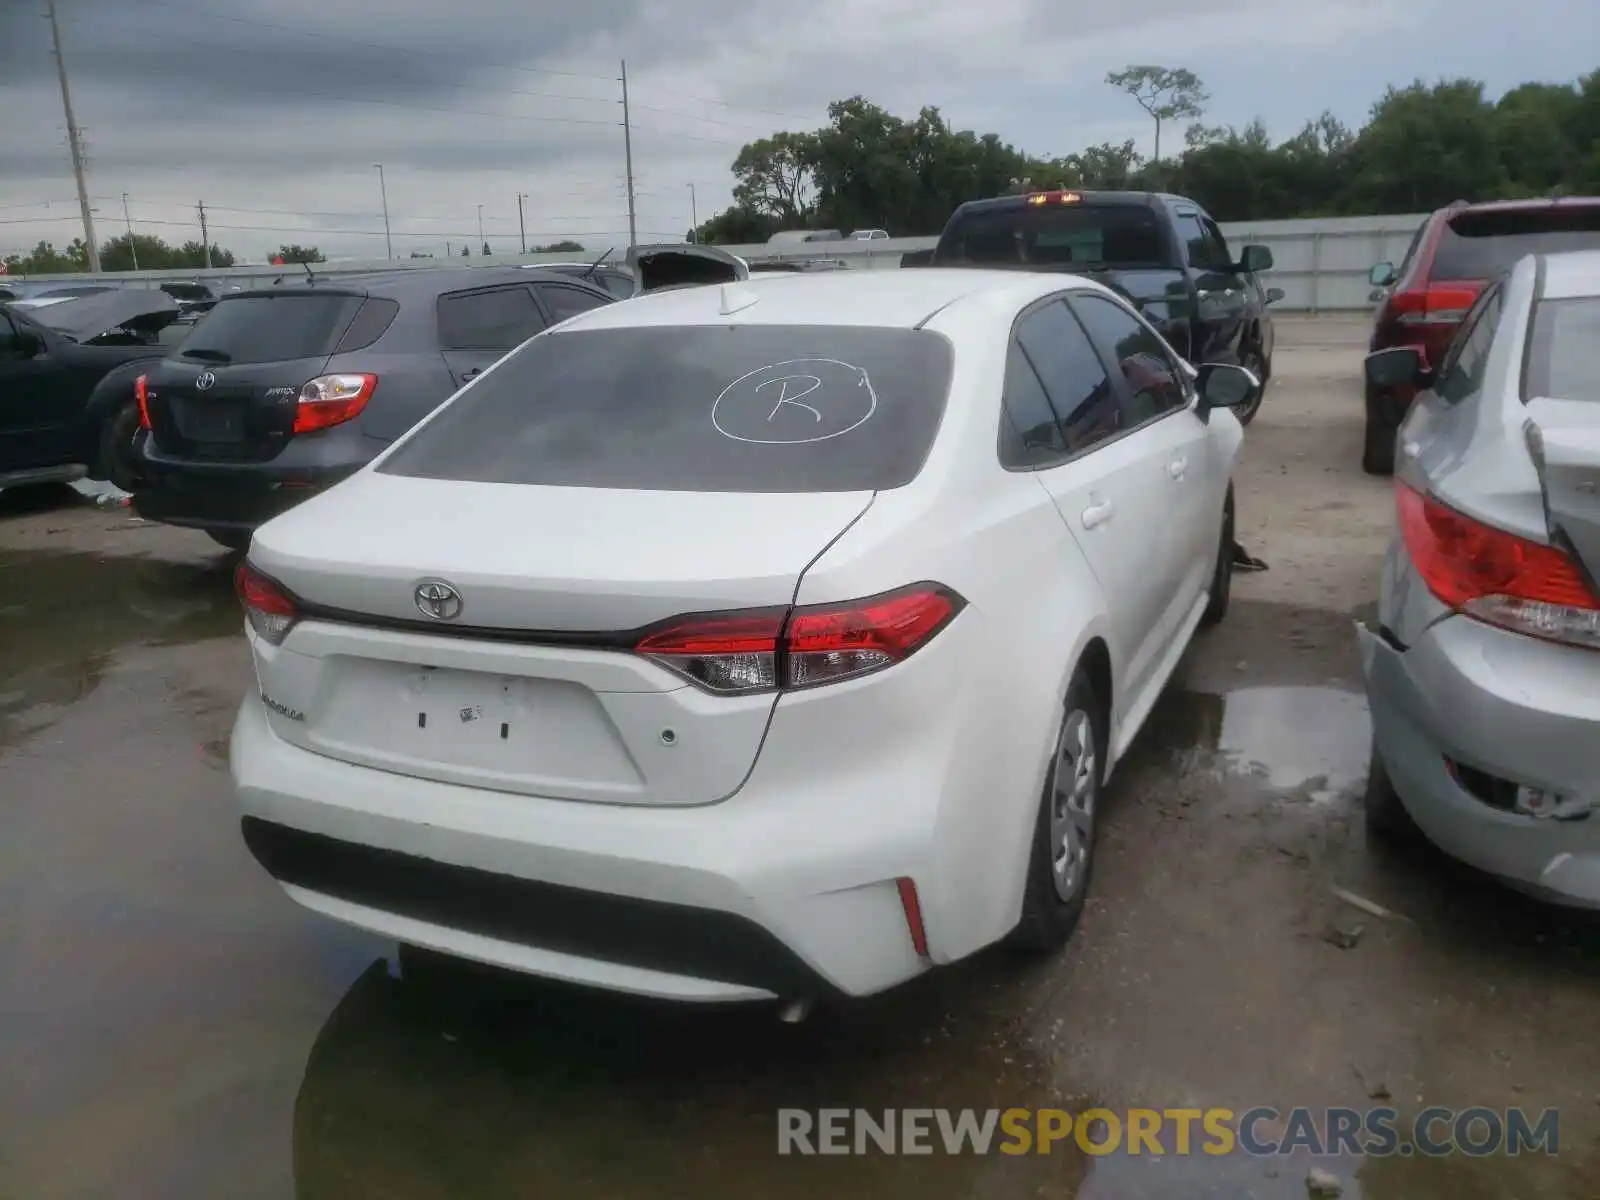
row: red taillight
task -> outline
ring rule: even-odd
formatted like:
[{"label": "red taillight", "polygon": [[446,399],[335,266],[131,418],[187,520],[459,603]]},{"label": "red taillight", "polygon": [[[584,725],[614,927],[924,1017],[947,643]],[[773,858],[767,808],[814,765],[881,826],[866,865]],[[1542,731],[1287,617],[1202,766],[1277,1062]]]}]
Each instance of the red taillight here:
[{"label": "red taillight", "polygon": [[1551,640],[1600,647],[1600,601],[1573,559],[1556,547],[1534,542],[1474,520],[1401,483],[1396,487],[1399,524],[1410,559],[1431,592],[1449,607],[1491,624]]},{"label": "red taillight", "polygon": [[636,643],[635,651],[717,693],[736,693],[809,687],[864,675],[904,660],[940,631],[959,612],[965,601],[939,585],[921,584],[855,602],[684,618],[656,630]]},{"label": "red taillight", "polygon": [[137,405],[140,428],[147,431],[152,429],[148,406],[148,395],[147,378],[144,374],[136,378],[134,385],[134,391]]},{"label": "red taillight", "polygon": [[1417,326],[1456,325],[1460,323],[1476,299],[1477,293],[1474,289],[1445,286],[1433,286],[1422,290],[1397,293],[1390,298],[1391,307],[1401,324]]},{"label": "red taillight", "polygon": [[374,374],[342,373],[319,376],[303,385],[298,395],[293,430],[296,434],[324,429],[351,420],[363,410],[377,385],[378,377]]},{"label": "red taillight", "polygon": [[298,610],[291,596],[274,581],[260,573],[245,559],[235,570],[235,588],[250,624],[259,636],[273,645],[280,645],[298,618]]}]

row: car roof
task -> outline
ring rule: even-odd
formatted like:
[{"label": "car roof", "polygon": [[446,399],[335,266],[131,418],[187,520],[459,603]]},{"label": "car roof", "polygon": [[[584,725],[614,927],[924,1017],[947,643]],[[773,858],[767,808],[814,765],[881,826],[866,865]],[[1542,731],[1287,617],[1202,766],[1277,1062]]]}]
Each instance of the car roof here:
[{"label": "car roof", "polygon": [[[566,330],[675,325],[759,324],[824,325],[915,328],[955,301],[980,295],[1001,303],[1009,301],[1020,307],[1036,297],[1079,286],[1107,292],[1092,280],[1060,274],[967,268],[931,268],[912,271],[854,270],[791,274],[753,274],[749,280],[727,285],[706,285],[655,292],[579,315],[562,327]],[[722,313],[724,289],[733,288],[738,296],[757,298],[731,315]]]},{"label": "car roof", "polygon": [[1600,206],[1600,196],[1573,196],[1569,197],[1545,197],[1472,202],[1457,202],[1439,211],[1452,215],[1462,212],[1533,211],[1558,207],[1589,207]]},{"label": "car roof", "polygon": [[572,284],[575,280],[561,273],[508,267],[399,268],[339,276],[318,277],[309,285],[302,274],[298,280],[286,273],[279,284],[224,296],[221,301],[260,294],[281,287],[299,293],[355,294],[391,298],[407,302],[425,301],[445,292],[514,283],[546,281]]},{"label": "car roof", "polygon": [[1543,256],[1543,279],[1540,300],[1600,297],[1600,250],[1576,250]]}]

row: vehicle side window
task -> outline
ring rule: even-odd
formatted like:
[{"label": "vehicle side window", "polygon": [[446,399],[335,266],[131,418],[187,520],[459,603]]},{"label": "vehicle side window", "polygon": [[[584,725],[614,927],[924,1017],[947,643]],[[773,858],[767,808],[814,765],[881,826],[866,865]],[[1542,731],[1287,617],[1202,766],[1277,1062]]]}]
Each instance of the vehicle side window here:
[{"label": "vehicle side window", "polygon": [[1179,238],[1184,244],[1187,262],[1194,269],[1204,271],[1225,271],[1231,266],[1219,232],[1213,236],[1214,225],[1191,210],[1179,210],[1174,219]]},{"label": "vehicle side window", "polygon": [[1235,260],[1227,245],[1226,240],[1219,226],[1210,217],[1202,216],[1201,222],[1213,260],[1218,264],[1217,269],[1231,269]]},{"label": "vehicle side window", "polygon": [[1129,409],[1126,426],[1130,428],[1188,405],[1188,392],[1182,371],[1159,336],[1120,305],[1098,295],[1078,294],[1073,297],[1073,306],[1092,338],[1118,366],[1128,385]]},{"label": "vehicle side window", "polygon": [[541,285],[538,290],[553,323],[559,323],[575,315],[608,304],[608,300],[581,289],[556,285]]},{"label": "vehicle side window", "polygon": [[1064,302],[1057,299],[1031,313],[1018,325],[1018,343],[1041,381],[1059,419],[1067,453],[1075,455],[1120,431],[1124,422],[1114,388],[1103,363],[1083,329]]},{"label": "vehicle side window", "polygon": [[1424,220],[1415,232],[1404,256],[1395,273],[1397,279],[1403,277],[1415,258],[1430,221]]},{"label": "vehicle side window", "polygon": [[441,347],[446,350],[511,350],[547,326],[530,291],[522,284],[507,287],[470,292],[446,293],[438,300],[438,316]]},{"label": "vehicle side window", "polygon": [[0,312],[0,358],[7,359],[23,358],[28,356],[23,349],[23,344],[27,337],[25,330],[12,321],[5,313]]},{"label": "vehicle side window", "polygon": [[621,299],[632,298],[634,287],[633,278],[619,274],[607,273],[600,280],[601,285],[616,298]]},{"label": "vehicle side window", "polygon": [[1433,389],[1438,396],[1450,403],[1457,403],[1480,388],[1502,308],[1502,293],[1498,286],[1485,290],[1466,317],[1446,353]]},{"label": "vehicle side window", "polygon": [[1066,444],[1057,415],[1036,372],[1019,344],[1014,339],[1009,350],[1003,398],[1003,414],[999,452],[1001,466],[1013,469],[1029,469],[1052,465],[1066,456]]}]

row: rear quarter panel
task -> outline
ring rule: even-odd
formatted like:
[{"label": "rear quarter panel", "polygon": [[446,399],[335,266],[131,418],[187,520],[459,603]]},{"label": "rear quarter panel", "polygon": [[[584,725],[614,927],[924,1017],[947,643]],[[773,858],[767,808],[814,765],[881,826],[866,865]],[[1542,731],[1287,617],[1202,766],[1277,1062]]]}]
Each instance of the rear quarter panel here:
[{"label": "rear quarter panel", "polygon": [[338,354],[329,360],[327,372],[369,372],[378,375],[379,383],[360,419],[362,433],[386,447],[452,396],[456,388],[438,344],[431,304],[408,303],[378,342],[368,349]]}]

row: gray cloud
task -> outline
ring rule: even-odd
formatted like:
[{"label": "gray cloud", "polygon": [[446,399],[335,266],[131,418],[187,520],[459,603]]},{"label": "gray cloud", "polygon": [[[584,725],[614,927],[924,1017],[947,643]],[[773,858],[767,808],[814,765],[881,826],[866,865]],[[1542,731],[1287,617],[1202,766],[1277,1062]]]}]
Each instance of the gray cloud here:
[{"label": "gray cloud", "polygon": [[[615,61],[630,60],[641,232],[678,237],[689,224],[688,184],[695,184],[701,219],[729,200],[728,166],[741,143],[778,129],[820,126],[828,101],[859,93],[903,116],[936,104],[956,127],[995,132],[1028,150],[1059,155],[1103,139],[1148,141],[1148,122],[1102,78],[1128,62],[1153,61],[1196,69],[1214,96],[1207,120],[1243,123],[1260,114],[1280,137],[1325,107],[1356,124],[1387,82],[1452,73],[1478,74],[1503,87],[1525,78],[1568,78],[1590,68],[1598,18],[1589,0],[1523,0],[1513,14],[1494,0],[1453,0],[1444,23],[1445,0],[1146,0],[1138,6],[1063,0],[819,0],[807,7],[777,0],[532,0],[59,0],[80,121],[87,133],[99,236],[122,231],[121,193],[136,224],[175,240],[196,236],[194,200],[207,200],[218,240],[254,257],[287,240],[314,241],[331,254],[371,254],[383,241],[375,162],[384,162],[397,252],[476,239],[480,203],[486,235],[499,253],[517,248],[517,193],[525,193],[529,240],[549,240],[568,230],[599,246],[626,236]],[[0,0],[0,252],[79,233],[47,26],[33,4]],[[1559,26],[1562,39],[1534,36]]]}]

